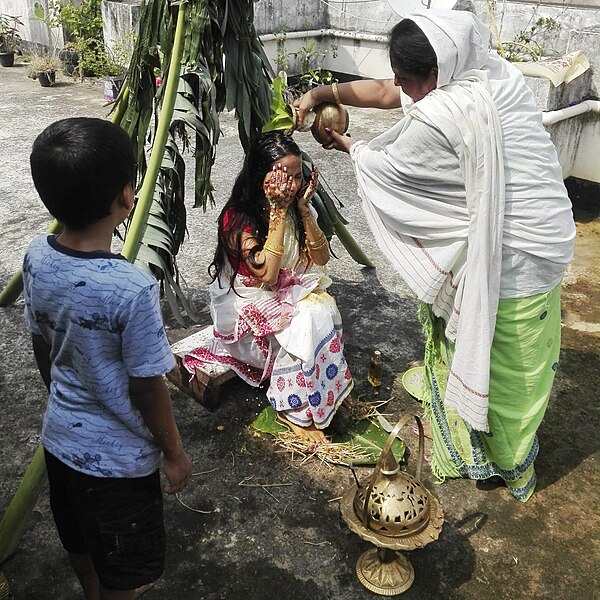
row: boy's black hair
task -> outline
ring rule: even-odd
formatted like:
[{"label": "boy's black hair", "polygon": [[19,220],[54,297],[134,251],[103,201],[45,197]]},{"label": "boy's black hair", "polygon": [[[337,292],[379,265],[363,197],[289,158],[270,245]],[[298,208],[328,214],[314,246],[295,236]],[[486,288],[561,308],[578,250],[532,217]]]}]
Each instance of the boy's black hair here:
[{"label": "boy's black hair", "polygon": [[31,172],[36,189],[48,210],[58,221],[75,230],[81,230],[109,215],[111,206],[117,196],[128,184],[135,185],[136,163],[132,141],[124,130],[108,121],[97,118],[77,117],[57,121],[46,128],[35,140],[30,158]]},{"label": "boy's black hair", "polygon": [[418,25],[412,20],[407,18],[396,24],[390,33],[389,40],[389,47],[390,63],[393,68],[399,68],[404,70],[420,79],[427,79],[432,69],[438,67],[437,56],[427,37]]}]

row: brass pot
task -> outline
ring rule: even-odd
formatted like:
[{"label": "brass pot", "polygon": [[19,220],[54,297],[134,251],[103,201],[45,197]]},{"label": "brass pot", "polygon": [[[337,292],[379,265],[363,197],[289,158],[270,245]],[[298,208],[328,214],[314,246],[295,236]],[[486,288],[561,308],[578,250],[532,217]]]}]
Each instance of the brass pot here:
[{"label": "brass pot", "polygon": [[314,107],[315,118],[311,128],[311,133],[316,140],[323,145],[325,145],[331,142],[331,137],[324,129],[329,128],[343,135],[348,130],[349,124],[349,115],[347,110],[341,105],[333,103],[322,103]]}]

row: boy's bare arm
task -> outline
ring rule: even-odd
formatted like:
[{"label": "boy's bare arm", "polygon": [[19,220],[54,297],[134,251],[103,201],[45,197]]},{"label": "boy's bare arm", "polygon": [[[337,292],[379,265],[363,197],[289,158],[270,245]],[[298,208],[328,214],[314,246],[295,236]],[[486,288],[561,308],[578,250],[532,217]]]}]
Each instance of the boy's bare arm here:
[{"label": "boy's bare arm", "polygon": [[32,343],[34,354],[40,374],[49,392],[50,387],[51,377],[50,372],[51,366],[50,353],[51,349],[42,336],[36,334],[32,334]]},{"label": "boy's bare arm", "polygon": [[143,378],[130,378],[130,393],[133,403],[138,407],[147,426],[153,435],[156,443],[161,449],[163,453],[163,467],[167,482],[165,486],[165,492],[171,494],[181,491],[187,484],[191,478],[192,468],[190,459],[184,450],[173,413],[170,394],[162,376]]}]

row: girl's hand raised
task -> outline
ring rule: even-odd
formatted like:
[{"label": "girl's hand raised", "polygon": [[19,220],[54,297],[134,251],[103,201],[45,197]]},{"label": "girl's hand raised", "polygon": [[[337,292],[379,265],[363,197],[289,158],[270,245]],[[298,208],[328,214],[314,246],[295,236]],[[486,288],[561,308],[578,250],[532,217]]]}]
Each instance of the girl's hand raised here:
[{"label": "girl's hand raised", "polygon": [[278,163],[277,165],[273,165],[272,171],[265,176],[263,187],[264,194],[272,209],[275,208],[288,208],[294,199],[293,178],[287,174],[287,168]]},{"label": "girl's hand raised", "polygon": [[298,206],[301,216],[308,211],[308,207],[313,196],[317,188],[318,184],[318,172],[317,167],[313,164],[310,178],[304,189],[300,193],[298,201]]}]

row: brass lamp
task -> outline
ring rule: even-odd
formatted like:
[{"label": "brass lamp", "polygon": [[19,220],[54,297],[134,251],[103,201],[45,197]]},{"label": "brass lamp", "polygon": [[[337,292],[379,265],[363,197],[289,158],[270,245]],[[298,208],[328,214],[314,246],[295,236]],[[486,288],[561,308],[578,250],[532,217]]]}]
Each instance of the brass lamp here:
[{"label": "brass lamp", "polygon": [[[401,418],[390,433],[376,466],[371,476],[356,484],[344,495],[341,505],[341,514],[348,527],[363,539],[372,543],[377,547],[364,552],[358,559],[356,569],[358,578],[365,587],[375,593],[387,596],[400,594],[409,589],[414,580],[414,570],[407,557],[399,552],[421,548],[439,537],[443,522],[443,513],[440,503],[420,482],[424,451],[424,433],[420,417],[408,413]],[[415,477],[402,471],[390,448],[398,432],[412,417],[416,419],[419,432],[419,456]]]}]

